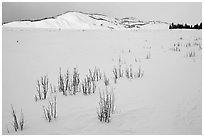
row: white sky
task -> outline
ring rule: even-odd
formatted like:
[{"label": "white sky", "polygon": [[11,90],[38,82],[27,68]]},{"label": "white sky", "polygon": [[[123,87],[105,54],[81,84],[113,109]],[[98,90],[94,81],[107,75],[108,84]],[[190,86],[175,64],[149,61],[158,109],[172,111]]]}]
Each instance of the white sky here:
[{"label": "white sky", "polygon": [[17,2],[19,3],[11,2],[2,2],[2,22],[8,22],[17,20],[28,19],[35,19],[47,17],[57,15],[67,11],[78,11],[90,13],[99,13],[118,18],[129,17],[131,16],[136,17],[142,20],[157,20],[169,22],[184,23],[193,24],[198,23],[202,21],[202,2],[172,2],[174,3],[167,2],[163,3],[153,2],[143,2],[145,3],[137,2],[110,2],[103,2],[105,3],[97,2],[98,3],[90,2],[75,2],[77,3],[69,2],[64,3],[56,2],[43,2],[45,3],[39,2],[35,3],[31,2]]}]

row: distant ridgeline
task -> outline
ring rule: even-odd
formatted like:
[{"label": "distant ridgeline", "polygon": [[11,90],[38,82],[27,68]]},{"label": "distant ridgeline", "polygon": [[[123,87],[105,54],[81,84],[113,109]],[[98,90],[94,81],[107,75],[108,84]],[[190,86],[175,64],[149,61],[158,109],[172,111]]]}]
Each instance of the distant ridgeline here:
[{"label": "distant ridgeline", "polygon": [[169,25],[169,29],[202,29],[202,22],[199,24],[192,25],[184,24],[176,24],[172,23]]}]

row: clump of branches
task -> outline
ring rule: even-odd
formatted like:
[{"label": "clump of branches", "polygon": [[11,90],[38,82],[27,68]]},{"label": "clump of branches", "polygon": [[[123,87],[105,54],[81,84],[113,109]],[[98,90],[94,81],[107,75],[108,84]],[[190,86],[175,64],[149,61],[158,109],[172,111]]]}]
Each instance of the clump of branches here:
[{"label": "clump of branches", "polygon": [[61,69],[60,69],[58,81],[58,88],[59,92],[62,92],[63,94],[63,95],[67,96],[68,92],[71,95],[75,95],[76,93],[80,91],[80,85],[79,87],[80,80],[79,73],[76,67],[75,69],[74,67],[73,74],[70,74],[69,70],[67,69],[66,73],[64,74],[62,74]]},{"label": "clump of branches", "polygon": [[144,72],[141,68],[140,66],[138,70],[134,75],[134,77],[137,78],[142,78],[144,76]]},{"label": "clump of branches", "polygon": [[174,51],[180,52],[181,51],[180,47],[181,49],[182,43],[181,45],[178,41],[177,45],[175,42],[172,48],[170,49]]},{"label": "clump of branches", "polygon": [[81,86],[82,84],[82,92],[84,95],[88,95],[92,93],[95,93],[96,87],[95,81],[92,81],[90,77],[88,76],[86,76],[86,77],[82,83]]},{"label": "clump of branches", "polygon": [[37,86],[36,87],[37,91],[37,95],[35,95],[35,99],[36,101],[39,100],[43,100],[47,98],[47,95],[49,87],[48,76],[44,75],[46,76],[42,76],[40,80],[37,80]]},{"label": "clump of branches", "polygon": [[[13,105],[11,105],[11,113],[13,118],[13,122],[12,123],[14,124],[12,124],[15,131],[16,133],[19,129],[22,130],[24,129],[24,116],[21,108],[21,112],[20,119],[19,122],[17,118],[16,112],[13,107]],[[9,132],[8,128],[7,131]]]},{"label": "clump of branches", "polygon": [[117,80],[122,77],[123,77],[123,69],[122,71],[121,66],[120,64],[118,68],[114,67],[113,72],[114,78],[114,82],[117,83]]},{"label": "clump of branches", "polygon": [[189,57],[195,57],[195,51],[188,51],[190,52],[186,53],[186,56]]},{"label": "clump of branches", "polygon": [[92,81],[98,81],[102,79],[102,77],[100,69],[95,67],[93,71],[90,69],[89,70],[89,77],[90,77]]},{"label": "clump of branches", "polygon": [[16,113],[12,105],[11,106],[12,110],[13,122],[13,126],[15,131],[17,132],[19,128],[18,122],[17,118]]},{"label": "clump of branches", "polygon": [[133,72],[131,64],[129,68],[126,68],[125,72],[126,76],[126,78],[131,79],[135,78],[134,77]]},{"label": "clump of branches", "polygon": [[114,78],[114,82],[117,83],[117,79],[120,78],[118,76],[118,72],[116,67],[114,67],[113,72]]},{"label": "clump of branches", "polygon": [[100,95],[99,108],[97,108],[97,114],[98,118],[100,121],[101,122],[105,122],[109,123],[111,119],[112,114],[114,114],[115,110],[115,98],[114,93],[112,90],[111,92],[107,90],[107,89],[106,87],[106,92],[103,91],[102,93],[100,92],[99,91]]},{"label": "clump of branches", "polygon": [[96,80],[97,81],[101,80],[102,78],[101,72],[100,69],[95,67],[94,72]]},{"label": "clump of branches", "polygon": [[139,78],[143,77],[144,73],[145,72],[141,70],[141,67],[139,67],[138,71],[134,72],[133,73],[132,65],[129,66],[131,67],[126,68],[125,72],[127,80],[128,79]]},{"label": "clump of branches", "polygon": [[19,125],[20,123],[20,130],[23,130],[24,126],[24,116],[21,108],[21,113],[20,120]]},{"label": "clump of branches", "polygon": [[80,82],[79,73],[77,69],[78,68],[74,68],[74,70],[71,83],[71,89],[70,94],[73,95],[74,95],[78,92],[79,92],[80,87],[79,84]]},{"label": "clump of branches", "polygon": [[48,91],[48,85],[49,87],[48,81],[48,77],[46,76],[42,77],[41,78],[41,83],[43,91],[43,93],[42,91],[44,99],[46,99]]},{"label": "clump of branches", "polygon": [[73,74],[70,74],[68,69],[67,72],[63,75],[60,68],[60,71],[58,81],[58,88],[59,92],[62,92],[63,94],[63,95],[67,96],[68,91],[70,95],[74,95],[78,92],[80,91],[80,85],[79,87],[80,81],[79,73],[76,67],[75,69],[74,67]]},{"label": "clump of branches", "polygon": [[185,44],[185,46],[186,48],[191,47],[191,43],[189,42]]},{"label": "clump of branches", "polygon": [[70,83],[71,83],[70,78],[69,70],[67,68],[67,71],[65,75],[62,74],[61,69],[60,69],[58,81],[58,88],[59,92],[62,92],[63,94],[63,95],[67,96],[67,91],[69,90],[70,91],[71,90]]},{"label": "clump of branches", "polygon": [[50,99],[47,107],[43,106],[43,110],[45,119],[49,122],[51,122],[51,120],[56,119],[57,115],[57,100],[55,95],[53,99],[52,97],[51,101]]},{"label": "clump of branches", "polygon": [[121,65],[119,65],[118,70],[118,72],[119,78],[123,77],[123,73],[124,73],[121,67]]}]

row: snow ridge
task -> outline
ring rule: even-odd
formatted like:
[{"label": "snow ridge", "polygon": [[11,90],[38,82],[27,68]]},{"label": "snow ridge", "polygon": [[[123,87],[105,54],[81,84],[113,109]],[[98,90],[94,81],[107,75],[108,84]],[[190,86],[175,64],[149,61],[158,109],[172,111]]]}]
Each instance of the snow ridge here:
[{"label": "snow ridge", "polygon": [[113,29],[117,30],[122,29],[138,29],[142,28],[147,29],[168,29],[168,23],[157,21],[142,21],[134,17],[128,17],[120,19],[108,17],[108,16],[100,14],[88,14],[90,13],[76,12],[72,11],[70,12],[66,12],[66,13],[51,17],[41,19],[33,20],[28,20],[16,21],[4,24],[3,23],[3,27],[25,28],[40,28],[61,29],[66,29],[83,30],[100,29],[104,30],[109,29],[113,30]]}]

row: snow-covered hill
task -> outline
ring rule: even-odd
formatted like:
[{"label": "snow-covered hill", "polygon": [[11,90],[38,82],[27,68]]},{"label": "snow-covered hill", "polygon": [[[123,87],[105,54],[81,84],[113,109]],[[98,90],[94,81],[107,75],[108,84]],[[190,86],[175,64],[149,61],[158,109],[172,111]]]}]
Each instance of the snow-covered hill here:
[{"label": "snow-covered hill", "polygon": [[156,29],[168,29],[168,23],[155,21],[142,21],[136,18],[132,17],[122,18],[123,19],[112,18],[105,15],[99,14],[91,14],[79,12],[66,12],[66,13],[52,17],[35,20],[30,20],[16,21],[4,24],[3,23],[3,27],[27,28],[42,28],[63,29],[86,29],[84,30],[91,29],[137,29],[141,28]]}]

